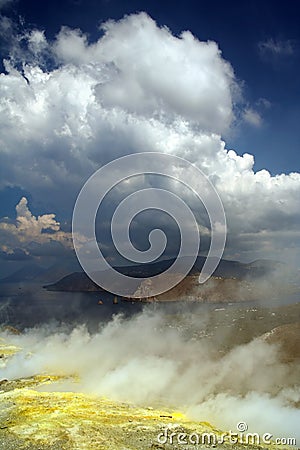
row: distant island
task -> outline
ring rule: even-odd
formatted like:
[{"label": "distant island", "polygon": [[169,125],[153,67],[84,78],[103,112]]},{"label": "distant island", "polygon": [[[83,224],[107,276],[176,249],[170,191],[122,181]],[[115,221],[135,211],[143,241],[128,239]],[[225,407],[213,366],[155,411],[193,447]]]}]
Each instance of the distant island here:
[{"label": "distant island", "polygon": [[[156,301],[164,302],[169,301],[187,300],[205,302],[228,302],[249,301],[257,299],[258,294],[256,287],[257,281],[270,274],[276,270],[281,263],[267,260],[260,260],[249,263],[242,263],[237,261],[221,260],[213,276],[207,282],[202,285],[199,284],[198,277],[205,261],[204,257],[199,256],[189,274],[178,284],[174,288],[155,297],[148,296],[146,286],[137,280],[136,287],[133,298],[124,297],[122,300],[151,302]],[[62,278],[55,283],[44,286],[45,289],[53,291],[82,292],[106,292],[93,281],[83,272],[74,272]],[[173,264],[174,259],[169,259],[144,265],[136,265],[115,267],[120,273],[137,278],[144,278],[162,274]]]}]

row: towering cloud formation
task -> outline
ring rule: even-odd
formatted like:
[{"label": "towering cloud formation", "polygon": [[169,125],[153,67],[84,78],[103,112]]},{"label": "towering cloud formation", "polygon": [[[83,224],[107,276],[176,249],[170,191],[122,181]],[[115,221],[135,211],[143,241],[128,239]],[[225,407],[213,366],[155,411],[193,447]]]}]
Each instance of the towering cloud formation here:
[{"label": "towering cloud formation", "polygon": [[215,42],[200,42],[189,32],[183,32],[179,38],[173,36],[167,28],[159,28],[145,13],[136,16],[130,16],[119,22],[108,22],[103,25],[104,37],[93,45],[88,45],[86,37],[77,30],[62,29],[54,47],[57,57],[64,63],[71,63],[77,66],[84,64],[97,64],[102,70],[102,79],[96,88],[96,99],[106,108],[120,108],[130,113],[145,117],[162,116],[169,120],[179,116],[194,123],[202,130],[214,132],[222,132],[228,128],[232,119],[232,107],[231,88],[234,84],[233,68],[221,57],[221,53]]},{"label": "towering cloud formation", "polygon": [[52,252],[56,253],[60,250],[72,248],[72,238],[70,234],[60,230],[60,223],[55,220],[55,214],[47,214],[36,217],[30,211],[27,204],[27,200],[24,196],[16,207],[17,216],[14,224],[4,219],[0,223],[0,250],[9,257],[13,259],[20,259],[24,258],[24,254],[29,256],[33,254],[37,256],[44,255],[46,250],[48,254]]},{"label": "towering cloud formation", "polygon": [[[216,43],[198,41],[188,30],[176,37],[165,27],[160,27],[144,13],[124,17],[121,21],[110,21],[102,25],[102,35],[97,42],[89,43],[87,36],[77,29],[62,28],[54,42],[47,42],[43,31],[33,30],[21,38],[28,43],[27,49],[20,51],[20,39],[12,39],[11,61],[6,61],[6,74],[1,74],[0,82],[1,140],[0,154],[2,171],[1,186],[17,185],[31,192],[34,199],[41,199],[60,214],[70,214],[77,194],[83,183],[92,172],[111,159],[128,153],[144,151],[160,151],[183,156],[199,166],[214,182],[224,202],[229,226],[228,256],[247,259],[259,256],[263,250],[273,257],[282,256],[282,247],[286,248],[289,256],[295,259],[299,246],[299,199],[300,175],[295,173],[273,177],[265,170],[254,173],[253,168],[254,160],[252,155],[228,151],[222,138],[235,122],[235,112],[239,115],[237,102],[242,96],[231,65],[224,60]],[[261,124],[261,119],[250,105],[244,118],[255,125]]]}]

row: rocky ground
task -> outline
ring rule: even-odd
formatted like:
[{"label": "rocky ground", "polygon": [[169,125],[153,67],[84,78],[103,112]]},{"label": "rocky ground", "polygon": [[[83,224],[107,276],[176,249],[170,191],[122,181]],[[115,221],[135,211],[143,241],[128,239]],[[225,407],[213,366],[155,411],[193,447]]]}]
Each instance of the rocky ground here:
[{"label": "rocky ground", "polygon": [[[283,350],[290,359],[299,356],[299,343],[300,303],[293,304],[285,306],[275,306],[269,305],[267,301],[263,306],[253,305],[249,304],[245,305],[242,303],[237,306],[219,305],[213,310],[204,309],[200,306],[189,312],[184,312],[184,307],[179,311],[175,308],[173,312],[168,314],[165,319],[165,325],[181,332],[186,338],[194,340],[205,339],[213,342],[214,347],[219,353],[224,353],[237,345],[245,344],[260,336],[267,338],[271,342],[283,343],[286,335],[287,342],[283,348]],[[269,337],[269,333],[274,330]]]},{"label": "rocky ground", "polygon": [[[239,279],[234,277],[228,278],[213,276],[203,284],[199,284],[199,274],[189,275],[177,284],[178,276],[177,274],[170,275],[166,278],[164,273],[155,280],[155,287],[164,292],[155,297],[151,297],[152,283],[154,282],[150,279],[143,281],[134,294],[134,296],[131,300],[149,302],[153,301],[160,302],[196,301],[202,303],[208,302],[208,303],[249,302],[258,300],[267,301],[271,298],[284,298],[293,294],[300,294],[298,285],[287,283],[274,277],[267,282],[261,279],[255,280]],[[165,292],[166,280],[171,284],[176,284],[173,288]]]}]

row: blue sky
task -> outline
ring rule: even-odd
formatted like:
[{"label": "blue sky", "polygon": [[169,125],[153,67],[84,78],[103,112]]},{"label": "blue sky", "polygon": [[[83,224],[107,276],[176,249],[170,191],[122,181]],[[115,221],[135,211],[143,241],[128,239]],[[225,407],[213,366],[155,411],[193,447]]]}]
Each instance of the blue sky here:
[{"label": "blue sky", "polygon": [[[300,62],[299,7],[296,2],[187,1],[183,2],[112,1],[80,0],[41,2],[25,0],[0,0],[0,17],[2,76],[0,80],[2,113],[0,151],[1,173],[0,198],[0,227],[4,236],[0,244],[5,258],[15,251],[22,256],[38,257],[55,253],[61,244],[69,251],[70,223],[73,206],[82,184],[97,168],[112,159],[141,149],[166,152],[189,159],[214,179],[225,206],[229,227],[227,258],[249,260],[259,257],[279,258],[285,248],[284,259],[291,262],[298,260],[299,238],[299,154],[300,84],[298,75]],[[100,25],[111,19],[115,21],[99,29]],[[36,231],[29,240],[31,227]]]}]

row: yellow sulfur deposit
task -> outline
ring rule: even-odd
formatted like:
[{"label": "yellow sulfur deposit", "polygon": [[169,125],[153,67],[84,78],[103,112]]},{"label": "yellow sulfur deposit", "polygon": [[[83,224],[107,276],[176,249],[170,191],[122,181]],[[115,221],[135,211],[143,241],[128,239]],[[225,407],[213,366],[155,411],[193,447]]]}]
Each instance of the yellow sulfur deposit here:
[{"label": "yellow sulfur deposit", "polygon": [[[194,434],[212,433],[217,438],[221,436],[221,431],[213,428],[210,424],[193,422],[179,412],[168,409],[156,409],[149,407],[138,407],[131,404],[112,401],[107,399],[75,392],[49,392],[49,387],[53,390],[59,390],[61,382],[68,382],[70,387],[79,380],[58,376],[38,375],[38,376],[17,380],[2,380],[0,387],[1,408],[0,413],[0,449],[7,450],[23,449],[38,450],[95,450],[133,450],[156,449],[174,450],[179,448],[194,449],[214,448],[239,450],[243,449],[274,448],[273,446],[260,447],[256,445],[233,445],[225,442],[218,446],[206,445],[184,445],[180,446],[175,443],[163,442],[165,429],[177,436],[181,433]],[[157,439],[160,434],[161,440]]]},{"label": "yellow sulfur deposit", "polygon": [[[196,424],[192,424],[181,414],[177,412],[140,408],[135,407],[129,404],[113,402],[109,400],[71,392],[40,392],[31,389],[23,388],[2,393],[2,413],[1,432],[5,430],[24,442],[20,445],[26,445],[26,441],[41,446],[38,448],[93,449],[118,449],[122,448],[135,449],[155,448],[156,438],[163,428],[168,426],[191,429],[191,425],[195,429]],[[208,429],[207,425],[197,424],[197,430],[201,432]]]}]

